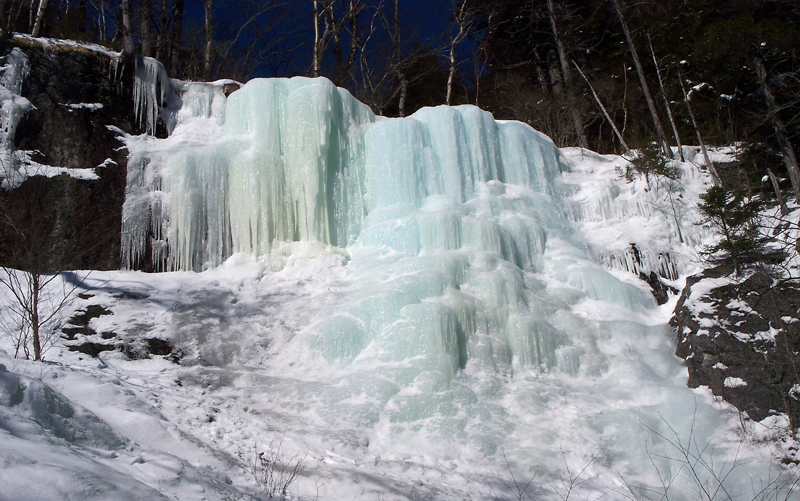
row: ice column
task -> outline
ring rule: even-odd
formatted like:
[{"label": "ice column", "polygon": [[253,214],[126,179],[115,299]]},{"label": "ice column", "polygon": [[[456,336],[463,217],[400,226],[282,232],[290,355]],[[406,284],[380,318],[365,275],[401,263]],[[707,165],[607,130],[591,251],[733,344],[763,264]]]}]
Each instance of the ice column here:
[{"label": "ice column", "polygon": [[34,107],[27,99],[21,96],[23,82],[29,73],[30,69],[28,58],[19,48],[13,48],[10,53],[3,58],[2,75],[0,79],[0,164],[0,172],[2,172],[2,187],[11,189],[23,180],[22,176],[17,172],[17,162],[14,153],[15,149],[14,142],[16,130],[19,120]]}]

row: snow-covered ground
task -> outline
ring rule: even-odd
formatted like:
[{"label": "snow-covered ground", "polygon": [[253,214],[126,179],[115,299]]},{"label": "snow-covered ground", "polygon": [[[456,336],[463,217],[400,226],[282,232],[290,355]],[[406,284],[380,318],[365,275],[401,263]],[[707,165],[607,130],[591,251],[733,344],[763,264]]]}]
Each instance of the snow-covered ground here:
[{"label": "snow-covered ground", "polygon": [[[687,371],[675,354],[674,334],[667,324],[677,298],[659,308],[638,273],[660,272],[676,287],[701,265],[693,248],[711,237],[696,223],[696,203],[709,178],[691,161],[680,165],[682,183],[669,189],[620,179],[624,159],[576,149],[557,150],[550,140],[521,123],[497,122],[474,106],[427,108],[406,119],[383,119],[327,80],[296,79],[249,82],[226,99],[221,83],[186,86],[171,110],[174,130],[168,139],[120,134],[130,152],[123,230],[125,262],[135,263],[149,247],[168,269],[196,269],[156,274],[122,271],[66,274],[81,290],[64,314],[91,309],[104,313],[88,322],[95,334],[69,342],[56,336],[42,364],[14,359],[11,339],[0,338],[0,499],[243,499],[268,497],[249,470],[259,452],[290,468],[302,462],[302,472],[285,493],[293,499],[659,499],[698,500],[698,482],[713,489],[715,476],[736,499],[750,499],[774,479],[795,475],[775,462],[779,417],[744,438],[739,414],[704,391],[686,388]],[[139,67],[137,114],[152,125],[165,72],[149,59]],[[129,359],[153,338],[171,343],[173,355]],[[92,357],[67,348],[83,340],[120,347]]]},{"label": "snow-covered ground", "polygon": [[[118,351],[104,352],[95,358],[66,350],[60,338],[47,350],[45,365],[11,358],[9,339],[2,339],[0,417],[0,499],[245,499],[262,495],[246,468],[256,449],[277,451],[287,464],[303,460],[304,471],[287,493],[297,499],[515,499],[513,492],[533,479],[525,495],[560,500],[571,486],[580,499],[629,499],[628,487],[660,489],[659,472],[665,479],[675,477],[670,499],[695,499],[696,489],[680,462],[663,459],[681,454],[657,435],[699,447],[718,475],[728,474],[727,489],[750,500],[752,489],[781,475],[768,440],[742,440],[738,414],[703,391],[686,389],[686,370],[675,356],[673,335],[666,324],[675,300],[663,306],[629,307],[587,297],[561,306],[570,316],[576,346],[583,350],[581,368],[513,368],[493,372],[467,363],[450,382],[428,394],[419,381],[403,386],[401,372],[392,369],[412,361],[349,364],[325,360],[308,342],[315,323],[364,287],[365,280],[346,251],[321,244],[299,243],[278,248],[268,259],[234,255],[221,266],[201,273],[90,272],[72,309],[101,304],[113,313],[90,320],[96,333],[114,332],[120,342],[145,337],[169,339],[184,355],[179,365],[157,356],[144,360],[129,360]],[[636,241],[676,253],[684,274],[692,270],[691,251],[677,243],[652,243],[651,235],[664,239],[667,220],[624,218],[573,223],[597,255]],[[601,198],[616,185],[624,197],[631,188],[612,174],[620,159],[569,149],[565,154],[576,203]],[[647,287],[630,273],[617,271],[613,275],[631,284],[647,299]],[[550,288],[569,287],[545,272],[535,276]],[[640,189],[628,197],[643,205],[649,195]]]}]

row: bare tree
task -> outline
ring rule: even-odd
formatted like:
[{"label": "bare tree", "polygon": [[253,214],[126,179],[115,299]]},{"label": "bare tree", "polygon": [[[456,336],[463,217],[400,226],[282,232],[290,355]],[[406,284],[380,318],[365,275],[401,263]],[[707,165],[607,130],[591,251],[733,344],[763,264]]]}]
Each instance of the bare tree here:
[{"label": "bare tree", "polygon": [[[387,108],[396,104],[398,116],[407,116],[409,112],[409,95],[415,85],[440,69],[438,51],[429,40],[421,41],[419,32],[401,19],[400,0],[394,0],[387,4],[381,1],[376,2],[368,27],[364,25],[362,45],[357,73],[362,88],[358,95],[359,99],[371,106],[377,114],[382,114]],[[389,37],[381,37],[384,32]]]},{"label": "bare tree", "polygon": [[553,35],[557,47],[558,57],[560,64],[564,86],[567,96],[569,109],[571,114],[576,135],[580,146],[588,149],[588,143],[584,129],[582,119],[580,113],[574,104],[573,100],[571,76],[567,56],[563,39],[559,32],[556,16],[555,6],[553,0],[547,0],[549,17]]},{"label": "bare tree", "polygon": [[314,12],[314,29],[315,37],[312,58],[312,76],[317,77],[322,74],[322,64],[325,53],[329,49],[334,59],[336,66],[332,79],[336,85],[343,86],[353,77],[359,53],[363,48],[366,41],[362,39],[359,27],[359,17],[367,9],[363,0],[313,0]]},{"label": "bare tree", "polygon": [[184,0],[175,0],[173,6],[171,35],[169,45],[170,72],[175,74],[178,63],[181,41],[182,23],[184,8]]},{"label": "bare tree", "polygon": [[401,26],[399,14],[399,8],[400,0],[392,0],[392,28],[391,32],[392,46],[392,62],[399,86],[398,116],[405,117],[405,108],[408,92],[408,79],[401,63],[402,47],[401,30]]},{"label": "bare tree", "polygon": [[121,0],[120,7],[121,7],[122,19],[123,54],[131,55],[135,53],[135,48],[132,31],[130,0]]},{"label": "bare tree", "polygon": [[694,114],[691,107],[689,96],[684,86],[682,75],[679,68],[678,74],[680,85],[684,98],[684,103],[685,103],[693,126],[695,130],[697,139],[706,165],[712,175],[713,182],[717,187],[722,185],[721,179],[709,157],[705,144],[703,140]]},{"label": "bare tree", "polygon": [[48,347],[58,332],[60,315],[86,277],[79,278],[76,274],[67,274],[57,268],[53,260],[54,229],[63,221],[53,221],[51,217],[52,211],[42,180],[35,178],[26,182],[34,189],[24,201],[13,206],[5,200],[0,200],[0,230],[5,241],[4,246],[12,252],[4,260],[4,267],[0,268],[0,288],[5,290],[9,303],[5,305],[5,314],[0,320],[0,329],[6,335],[11,337],[15,350],[15,355],[40,361]]},{"label": "bare tree", "polygon": [[671,150],[665,134],[653,99],[645,76],[643,68],[630,32],[624,17],[618,0],[612,0],[613,7],[622,26],[624,34],[628,44],[640,82],[641,87],[649,110],[654,123],[659,141],[665,154],[671,156]]},{"label": "bare tree", "polygon": [[[333,7],[333,0],[313,0],[313,6],[314,41],[312,53],[312,77],[319,77],[321,73],[322,59],[328,39],[330,35],[330,24],[328,19],[328,13]],[[321,24],[324,24],[324,28],[321,32]]]},{"label": "bare tree", "polygon": [[757,48],[753,46],[754,60],[756,70],[767,107],[768,116],[776,135],[795,195],[798,201],[800,201],[800,170],[795,151],[790,141],[786,126],[778,113],[778,107],[776,99],[770,87],[762,58]]},{"label": "bare tree", "polygon": [[[359,15],[364,11],[365,7],[361,0],[348,0],[345,9],[339,20],[334,26],[331,48],[336,64],[336,69],[333,80],[337,86],[343,86],[349,81],[353,74],[358,54],[362,47],[362,42],[359,31]],[[344,31],[349,35],[350,43],[345,57],[344,43],[342,37]]]},{"label": "bare tree", "polygon": [[152,11],[151,0],[141,0],[141,51],[142,55],[148,57],[152,56],[152,36],[151,25],[152,27],[151,19]]},{"label": "bare tree", "polygon": [[[240,0],[233,19],[236,25],[223,18],[217,21],[219,26],[235,27],[227,39],[221,40],[218,34],[215,62],[217,74],[238,80],[246,80],[257,67],[267,65],[277,60],[285,63],[294,49],[287,44],[291,38],[285,28],[286,17],[282,16],[279,8],[287,5],[288,1]],[[250,43],[249,40],[258,40],[258,44]]]},{"label": "bare tree", "polygon": [[456,6],[456,0],[452,0],[452,10],[455,22],[459,29],[450,40],[448,60],[449,62],[449,71],[446,90],[446,104],[451,106],[452,98],[452,90],[455,79],[457,68],[456,52],[457,46],[467,38],[474,21],[471,10],[468,6],[470,0],[461,0],[460,6]]},{"label": "bare tree", "polygon": [[606,109],[591,83],[578,65],[573,60],[573,63],[579,73],[583,78],[589,87],[596,102],[606,120],[610,125],[626,154],[630,152],[630,149],[624,140],[622,135],[616,126]]},{"label": "bare tree", "polygon": [[662,77],[661,78],[660,68],[657,60],[655,54],[649,34],[647,35],[650,50],[658,78],[659,86],[664,103],[668,116],[677,144],[678,155],[681,161],[685,161],[682,149],[682,144],[671,109],[669,100],[668,99],[665,90]]},{"label": "bare tree", "polygon": [[212,72],[213,58],[213,0],[205,0],[204,5],[204,15],[205,37],[205,41],[203,57],[203,80],[210,80]]},{"label": "bare tree", "polygon": [[34,37],[38,37],[39,35],[44,15],[48,5],[48,0],[40,0],[35,20],[35,22],[31,31],[31,35]]}]

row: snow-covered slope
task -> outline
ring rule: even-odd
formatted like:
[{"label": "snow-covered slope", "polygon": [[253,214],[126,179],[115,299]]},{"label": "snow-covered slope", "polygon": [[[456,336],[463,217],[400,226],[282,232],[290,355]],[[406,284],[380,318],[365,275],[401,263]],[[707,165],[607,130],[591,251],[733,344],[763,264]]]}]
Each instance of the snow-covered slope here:
[{"label": "snow-covered slope", "polygon": [[[303,499],[509,499],[531,479],[526,495],[543,499],[582,498],[628,499],[649,495],[671,482],[669,499],[697,499],[697,485],[671,442],[679,441],[712,466],[700,476],[724,476],[727,491],[746,495],[780,474],[766,446],[742,443],[736,432],[740,417],[703,392],[686,389],[686,370],[674,353],[674,336],[667,324],[675,299],[658,308],[638,272],[654,271],[677,283],[697,264],[691,246],[707,238],[696,222],[695,202],[707,179],[691,162],[681,165],[684,184],[672,199],[641,181],[627,185],[614,170],[625,161],[580,150],[558,151],[549,140],[521,123],[501,123],[474,107],[424,109],[408,119],[382,119],[326,80],[252,81],[226,99],[219,85],[186,87],[170,138],[124,137],[131,154],[124,240],[131,263],[150,247],[155,261],[177,271],[151,275],[131,271],[91,273],[73,307],[103,306],[112,313],[91,319],[89,342],[123,347],[92,357],[68,351],[60,340],[47,353],[47,366],[10,359],[11,346],[3,339],[3,464],[0,480],[13,487],[8,499],[50,499],[52,494],[27,494],[24,481],[37,466],[48,474],[41,487],[80,499],[116,497],[137,499],[149,488],[173,499],[236,499],[258,494],[258,486],[245,470],[256,449],[274,452],[284,464],[303,460],[304,471],[286,494]],[[159,356],[131,361],[123,354],[147,339],[168,340],[179,365]],[[66,419],[71,436],[48,424],[54,414]],[[50,393],[62,404],[42,405]]]}]

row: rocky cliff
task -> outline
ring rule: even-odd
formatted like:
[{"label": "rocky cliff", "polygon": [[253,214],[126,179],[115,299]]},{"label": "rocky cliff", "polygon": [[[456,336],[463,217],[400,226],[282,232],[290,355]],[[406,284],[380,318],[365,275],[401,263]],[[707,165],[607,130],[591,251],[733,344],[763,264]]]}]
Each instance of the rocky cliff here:
[{"label": "rocky cliff", "polygon": [[755,272],[744,280],[731,276],[732,270],[716,267],[689,278],[676,307],[673,323],[677,332],[677,355],[687,362],[690,387],[705,386],[757,422],[775,413],[786,413],[794,429],[800,424],[800,377],[798,373],[800,346],[800,290],[779,283],[764,272]]},{"label": "rocky cliff", "polygon": [[0,190],[0,203],[6,216],[25,229],[24,236],[7,224],[0,229],[0,264],[23,268],[28,266],[29,255],[23,258],[20,249],[31,245],[30,239],[40,248],[46,248],[47,256],[37,258],[45,269],[115,269],[120,267],[119,237],[126,176],[127,153],[110,126],[132,133],[138,132],[133,110],[132,62],[119,61],[113,54],[102,50],[38,39],[16,37],[0,42],[0,55],[5,57],[15,48],[27,55],[30,73],[23,79],[21,94],[36,108],[27,112],[18,123],[13,145],[17,152],[23,152],[34,165],[59,168],[72,174],[85,172],[86,176],[48,173],[40,176],[35,168],[20,186],[11,190]]}]

